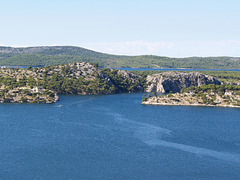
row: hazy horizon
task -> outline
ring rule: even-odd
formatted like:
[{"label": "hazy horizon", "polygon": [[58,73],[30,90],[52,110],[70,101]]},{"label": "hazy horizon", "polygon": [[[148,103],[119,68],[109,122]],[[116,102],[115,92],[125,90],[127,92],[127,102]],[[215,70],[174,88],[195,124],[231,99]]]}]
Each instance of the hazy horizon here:
[{"label": "hazy horizon", "polygon": [[239,20],[240,16],[240,12],[238,8],[240,5],[240,1],[232,0],[227,1],[223,0],[208,0],[197,1],[181,0],[183,1],[173,0],[166,1],[160,0],[133,0],[129,1],[125,0],[120,1],[108,0],[99,1],[95,0],[83,1],[70,0],[66,2],[62,0],[42,1],[37,1],[23,0],[20,2],[16,0],[1,2],[2,9],[0,13],[0,18],[3,28],[0,29],[0,46],[7,46],[15,47],[28,46],[39,46],[68,45],[81,47],[110,54],[127,55],[152,55],[173,57],[212,56],[227,56],[240,57],[240,38],[239,34],[240,28]]},{"label": "hazy horizon", "polygon": [[[24,48],[41,47],[76,47],[85,49],[101,53],[106,54],[112,55],[127,56],[146,56],[144,55],[149,56],[160,56],[162,55],[150,54],[142,54],[134,55],[120,54],[116,54],[103,52],[95,50],[92,49],[79,46],[69,45],[44,45],[28,46],[8,46],[0,45],[0,47],[4,47],[17,48]],[[185,56],[181,57],[167,56],[165,57],[176,58],[181,58],[198,57],[238,57],[236,58],[240,57],[240,56],[225,56],[219,55],[217,56]]]}]

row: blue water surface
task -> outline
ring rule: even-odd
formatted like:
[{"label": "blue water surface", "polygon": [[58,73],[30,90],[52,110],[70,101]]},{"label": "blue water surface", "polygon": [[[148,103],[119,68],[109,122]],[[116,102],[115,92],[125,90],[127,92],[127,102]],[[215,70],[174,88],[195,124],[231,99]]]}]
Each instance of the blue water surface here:
[{"label": "blue water surface", "polygon": [[[238,179],[240,175],[240,109],[234,108],[206,107],[176,106],[163,106],[141,105],[141,93],[122,94],[99,96],[60,96],[60,101],[55,104],[0,104],[0,179],[114,179],[118,180],[165,179]],[[60,103],[64,106],[59,107]]]}]

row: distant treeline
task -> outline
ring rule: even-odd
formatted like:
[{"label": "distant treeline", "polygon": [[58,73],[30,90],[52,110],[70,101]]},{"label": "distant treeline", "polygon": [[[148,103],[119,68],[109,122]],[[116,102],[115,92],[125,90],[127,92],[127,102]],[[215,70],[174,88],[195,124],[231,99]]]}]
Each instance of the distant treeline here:
[{"label": "distant treeline", "polygon": [[36,47],[22,48],[0,47],[0,65],[23,66],[44,66],[60,64],[72,63],[82,61],[93,63],[97,63],[103,67],[125,67],[148,68],[190,68],[215,69],[240,69],[240,57],[200,57],[178,58],[174,58],[159,56],[148,55],[140,56],[123,56],[106,54],[93,51],[78,47],[66,46],[56,46],[54,47]]},{"label": "distant treeline", "polygon": [[203,71],[201,72],[207,75],[211,75],[215,77],[219,80],[226,83],[228,82],[231,83],[240,83],[240,72],[238,71]]}]

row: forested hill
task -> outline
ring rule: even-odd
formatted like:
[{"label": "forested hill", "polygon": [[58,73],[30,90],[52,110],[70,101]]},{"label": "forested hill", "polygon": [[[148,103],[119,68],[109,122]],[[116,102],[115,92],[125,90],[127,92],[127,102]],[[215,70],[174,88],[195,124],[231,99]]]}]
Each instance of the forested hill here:
[{"label": "forested hill", "polygon": [[195,68],[218,69],[240,69],[240,57],[199,57],[177,58],[173,58],[161,56],[146,55],[140,56],[126,56],[114,55],[103,53],[97,52],[79,47],[69,46],[42,46],[40,47],[14,48],[10,47],[0,47],[0,65],[3,66],[43,66],[72,63],[82,61],[93,63],[97,63],[101,66],[106,67],[126,67],[159,68]]},{"label": "forested hill", "polygon": [[81,61],[88,62],[96,62],[103,66],[108,66],[107,62],[112,60],[113,59],[118,58],[116,57],[118,56],[101,53],[79,47],[67,46],[41,46],[37,47],[16,48],[8,47],[0,47],[0,65],[5,65],[40,66],[44,66],[60,64],[72,63]]}]

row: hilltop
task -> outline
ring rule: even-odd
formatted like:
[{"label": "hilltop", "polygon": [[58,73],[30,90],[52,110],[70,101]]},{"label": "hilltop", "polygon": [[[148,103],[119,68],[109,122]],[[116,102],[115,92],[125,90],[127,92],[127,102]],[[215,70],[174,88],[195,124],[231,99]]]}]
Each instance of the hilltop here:
[{"label": "hilltop", "polygon": [[58,99],[57,94],[78,94],[82,95],[93,94],[111,94],[125,92],[140,92],[144,90],[144,79],[140,76],[124,70],[104,69],[100,69],[97,64],[93,64],[84,62],[75,63],[35,68],[30,67],[26,69],[20,68],[0,68],[0,102],[26,102],[49,103],[56,102]]},{"label": "hilltop", "polygon": [[47,46],[31,47],[21,48],[5,47],[1,46],[0,49],[0,65],[3,66],[51,66],[59,64],[63,64],[72,63],[83,61],[91,63],[97,63],[103,67],[129,67],[152,68],[195,68],[218,69],[240,69],[240,57],[198,57],[176,58],[161,56],[146,55],[138,56],[127,56],[107,54],[94,51],[79,47],[69,46]]}]

